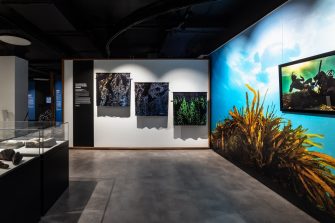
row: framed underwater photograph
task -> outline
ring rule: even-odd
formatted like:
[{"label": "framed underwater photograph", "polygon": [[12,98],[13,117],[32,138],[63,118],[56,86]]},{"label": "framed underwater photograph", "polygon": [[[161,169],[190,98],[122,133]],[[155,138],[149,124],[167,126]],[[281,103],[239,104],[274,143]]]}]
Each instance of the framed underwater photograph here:
[{"label": "framed underwater photograph", "polygon": [[173,99],[174,125],[206,125],[207,121],[207,92],[173,92]]},{"label": "framed underwater photograph", "polygon": [[168,116],[168,106],[169,86],[169,82],[135,82],[135,116]]},{"label": "framed underwater photograph", "polygon": [[130,106],[130,92],[131,84],[130,73],[96,73],[96,96],[97,106],[117,106],[126,107]]},{"label": "framed underwater photograph", "polygon": [[333,51],[326,53],[279,65],[279,75],[280,97],[280,105],[281,111],[298,112],[318,113],[331,114],[335,114],[335,51]]}]

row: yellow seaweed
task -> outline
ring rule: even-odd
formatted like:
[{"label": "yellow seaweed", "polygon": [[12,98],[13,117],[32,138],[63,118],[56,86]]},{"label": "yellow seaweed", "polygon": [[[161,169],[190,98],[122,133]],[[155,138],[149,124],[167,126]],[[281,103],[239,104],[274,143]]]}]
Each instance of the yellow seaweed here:
[{"label": "yellow seaweed", "polygon": [[245,85],[253,93],[253,99],[250,105],[248,92],[246,92],[246,108],[237,109],[235,106],[229,112],[230,116],[218,124],[211,137],[212,145],[215,149],[220,149],[223,154],[229,159],[235,160],[244,165],[259,168],[261,171],[266,170],[271,173],[271,177],[277,178],[285,187],[289,186],[295,190],[298,195],[304,197],[318,208],[331,214],[335,217],[335,176],[331,171],[331,169],[335,170],[335,158],[320,152],[311,151],[312,148],[322,148],[323,144],[313,141],[314,138],[324,139],[324,135],[309,133],[301,126],[293,128],[291,122],[275,115],[274,107],[268,108],[264,111],[264,106],[265,96],[261,102],[260,93],[254,89],[249,85]]}]

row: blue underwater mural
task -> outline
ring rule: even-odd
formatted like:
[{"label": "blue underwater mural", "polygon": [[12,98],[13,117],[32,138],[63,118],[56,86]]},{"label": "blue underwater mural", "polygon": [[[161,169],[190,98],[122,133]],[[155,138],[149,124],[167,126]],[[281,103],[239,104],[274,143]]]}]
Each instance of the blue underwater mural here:
[{"label": "blue underwater mural", "polygon": [[[253,142],[253,138],[245,133],[245,130],[256,137],[264,137],[256,134],[260,127],[251,125],[244,128],[241,123],[243,119],[248,124],[253,119],[259,122],[273,122],[277,127],[275,117],[282,117],[287,127],[289,119],[293,125],[283,130],[275,130],[279,133],[272,137],[278,137],[285,132],[298,140],[303,140],[301,134],[313,134],[307,136],[306,143],[300,143],[301,148],[290,155],[290,159],[297,154],[302,155],[296,159],[302,161],[302,171],[296,174],[297,181],[292,183],[291,187],[296,189],[299,196],[304,196],[318,207],[335,216],[335,190],[334,186],[335,144],[335,115],[320,115],[304,113],[284,113],[280,111],[279,70],[277,65],[335,50],[335,43],[334,39],[335,33],[335,2],[331,0],[292,0],[283,5],[243,32],[222,46],[211,54],[211,112],[212,146],[217,147],[224,143],[232,145],[244,140]],[[237,109],[247,108],[246,92],[248,92],[248,100],[250,107],[255,94],[254,89],[259,91],[261,101],[266,94],[263,114],[268,106],[274,106],[273,119],[265,117],[261,114],[255,115],[257,110],[255,106],[248,111],[241,112]],[[272,151],[265,151],[260,159],[254,160],[254,164],[261,169],[268,168],[274,171],[290,164],[267,165],[271,162],[276,163]],[[283,141],[287,141],[287,136],[282,136],[283,140],[274,139],[272,147],[276,148],[280,147]],[[304,166],[312,163],[316,169],[305,171]],[[324,170],[315,179],[313,174],[317,172],[320,168]],[[261,142],[260,145],[252,145],[249,150],[264,146]],[[228,159],[234,156],[234,152],[228,151]],[[322,194],[321,200],[316,199],[314,194]],[[244,138],[235,135],[237,134],[245,134]],[[265,156],[269,156],[267,161],[262,160]],[[230,139],[225,138],[226,134],[231,135]],[[235,105],[237,110],[230,113]],[[240,156],[244,156],[243,151],[239,151]],[[325,174],[331,178],[325,180]],[[297,145],[292,140],[292,147]],[[285,126],[282,122],[279,129]],[[311,160],[305,163],[307,157]],[[302,130],[307,128],[307,133]],[[242,163],[243,157],[239,157]],[[302,129],[298,129],[300,125]],[[329,170],[332,174],[328,174]]]},{"label": "blue underwater mural", "polygon": [[307,114],[285,113],[280,112],[279,80],[278,65],[311,56],[335,50],[335,42],[333,36],[335,36],[335,13],[335,2],[331,0],[313,1],[307,0],[295,0],[284,5],[244,32],[237,36],[229,42],[211,54],[211,66],[212,71],[211,78],[211,121],[212,131],[219,120],[223,121],[228,115],[229,110],[235,106],[239,108],[245,105],[245,93],[247,89],[244,84],[248,84],[260,92],[262,96],[267,92],[265,107],[269,105],[275,105],[276,109],[276,114],[292,121],[293,126],[301,125],[310,132],[325,135],[324,139],[317,140],[323,144],[323,148],[321,151],[335,157],[335,116]]}]

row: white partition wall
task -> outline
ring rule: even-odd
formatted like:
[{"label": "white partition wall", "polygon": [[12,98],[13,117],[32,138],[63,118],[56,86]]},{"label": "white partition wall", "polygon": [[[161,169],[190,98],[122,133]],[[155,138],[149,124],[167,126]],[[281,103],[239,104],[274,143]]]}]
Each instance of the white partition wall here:
[{"label": "white partition wall", "polygon": [[73,61],[71,60],[65,60],[63,63],[63,77],[64,87],[63,85],[64,91],[64,95],[63,100],[64,106],[63,104],[64,114],[64,122],[68,122],[69,124],[69,146],[72,147],[73,145]]},{"label": "white partition wall", "polygon": [[1,56],[0,59],[0,109],[0,121],[23,121],[27,113],[28,107],[27,105],[28,101],[28,63],[26,60],[13,56]]},{"label": "white partition wall", "polygon": [[[209,99],[209,85],[208,60],[94,60],[94,78],[96,73],[130,73],[131,81],[131,101],[130,108],[106,107],[100,107],[96,106],[96,89],[94,89],[94,147],[122,148],[209,148],[208,133],[208,111],[207,114],[207,126],[173,126],[173,92],[208,92]],[[135,116],[135,92],[134,90],[135,82],[169,82],[169,101],[168,116]],[[72,110],[73,102],[72,61],[67,59],[64,63],[64,120],[70,122],[70,132],[72,132],[72,123],[73,117]],[[96,87],[95,77],[93,81]],[[72,146],[72,139],[69,144]]]}]

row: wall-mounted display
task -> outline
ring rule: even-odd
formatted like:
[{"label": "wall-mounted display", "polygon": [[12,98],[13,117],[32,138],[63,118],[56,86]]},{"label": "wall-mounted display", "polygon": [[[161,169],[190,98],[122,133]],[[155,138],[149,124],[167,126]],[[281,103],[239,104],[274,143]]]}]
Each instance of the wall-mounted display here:
[{"label": "wall-mounted display", "polygon": [[135,85],[135,112],[137,116],[168,116],[168,103],[169,87],[169,83],[165,82],[136,82]]},{"label": "wall-mounted display", "polygon": [[207,92],[174,92],[173,95],[174,125],[206,125],[206,121],[207,117],[206,115],[207,111]]},{"label": "wall-mounted display", "polygon": [[74,60],[73,63],[73,145],[76,146],[89,147],[94,146],[94,123],[93,119],[94,115],[93,93],[94,89],[93,83],[94,75],[94,61],[90,60]]},{"label": "wall-mounted display", "polygon": [[129,73],[97,73],[96,76],[97,106],[121,106],[123,107],[130,106],[130,94],[131,82]]},{"label": "wall-mounted display", "polygon": [[279,64],[280,86],[281,110],[284,111],[311,112],[324,113],[335,113],[335,80],[334,76],[335,64],[335,52],[330,52],[328,53],[322,54],[315,56],[280,65]]}]

